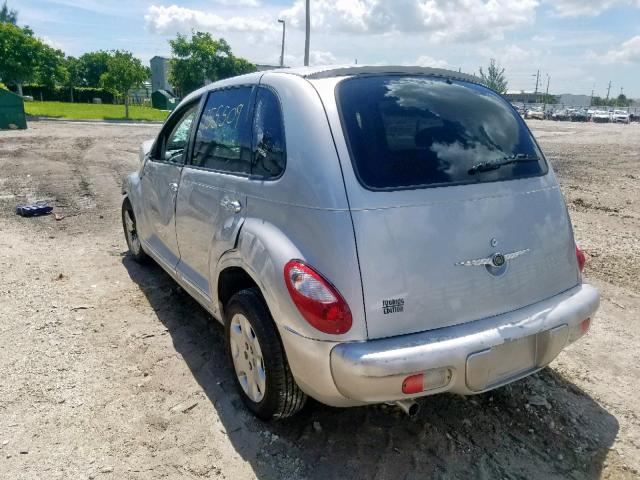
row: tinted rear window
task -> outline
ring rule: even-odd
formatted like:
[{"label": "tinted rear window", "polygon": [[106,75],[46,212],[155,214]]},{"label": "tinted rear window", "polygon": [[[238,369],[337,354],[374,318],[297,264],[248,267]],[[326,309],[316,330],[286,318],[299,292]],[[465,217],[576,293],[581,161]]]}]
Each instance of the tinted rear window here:
[{"label": "tinted rear window", "polygon": [[[361,183],[369,189],[398,189],[498,181],[542,175],[547,171],[545,161],[520,116],[502,97],[485,87],[466,82],[419,76],[371,76],[345,80],[337,86],[337,99],[355,171]],[[514,163],[503,164],[510,160]]]}]

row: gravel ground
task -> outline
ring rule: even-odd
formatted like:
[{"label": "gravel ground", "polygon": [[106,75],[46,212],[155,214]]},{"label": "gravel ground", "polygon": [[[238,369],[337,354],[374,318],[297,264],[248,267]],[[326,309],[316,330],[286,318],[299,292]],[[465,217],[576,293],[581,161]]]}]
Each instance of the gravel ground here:
[{"label": "gravel ground", "polygon": [[[589,336],[566,350],[547,370],[504,388],[474,397],[443,395],[421,400],[421,414],[413,420],[386,406],[338,410],[311,402],[300,415],[286,422],[263,424],[242,410],[223,351],[222,329],[157,266],[139,267],[128,258],[119,220],[120,187],[123,176],[136,168],[138,143],[156,134],[158,125],[34,121],[27,131],[0,131],[0,413],[0,477],[14,479],[156,479],[225,478],[230,479],[365,478],[372,479],[521,478],[640,478],[639,326],[640,298],[640,125],[596,125],[531,121],[532,128],[559,175],[575,227],[576,238],[587,254],[586,278],[602,288],[602,307]],[[45,217],[25,220],[13,214],[16,203],[48,199],[63,218]]]}]

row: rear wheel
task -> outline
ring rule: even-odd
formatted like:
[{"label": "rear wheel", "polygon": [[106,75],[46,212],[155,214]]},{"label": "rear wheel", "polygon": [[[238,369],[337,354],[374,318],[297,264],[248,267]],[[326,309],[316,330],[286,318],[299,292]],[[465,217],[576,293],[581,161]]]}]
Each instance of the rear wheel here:
[{"label": "rear wheel", "polygon": [[277,330],[262,296],[257,287],[238,292],[230,299],[225,308],[226,326],[226,333],[230,362],[233,367],[236,386],[245,405],[260,419],[269,420],[292,416],[302,408],[306,401],[306,396],[297,385],[290,370]]},{"label": "rear wheel", "polygon": [[142,263],[147,262],[149,257],[147,255],[144,251],[138,234],[135,216],[130,202],[128,198],[125,198],[122,205],[122,220],[125,237],[131,255],[137,262]]}]

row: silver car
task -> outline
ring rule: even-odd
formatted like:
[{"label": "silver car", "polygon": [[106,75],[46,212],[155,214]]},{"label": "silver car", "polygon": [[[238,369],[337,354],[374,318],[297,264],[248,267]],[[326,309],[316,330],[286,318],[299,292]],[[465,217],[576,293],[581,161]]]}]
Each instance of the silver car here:
[{"label": "silver car", "polygon": [[568,213],[556,177],[523,120],[508,102],[470,76],[451,71],[408,67],[350,67],[262,72],[213,83],[187,96],[167,120],[156,140],[142,144],[139,169],[124,182],[123,225],[131,255],[141,262],[151,257],[225,327],[231,366],[242,401],[261,419],[288,417],[302,408],[308,395],[328,405],[343,407],[393,402],[411,414],[417,410],[416,397],[446,392],[470,395],[493,389],[545,368],[565,347],[586,333],[600,300],[597,289],[582,282],[583,254],[576,246]]}]

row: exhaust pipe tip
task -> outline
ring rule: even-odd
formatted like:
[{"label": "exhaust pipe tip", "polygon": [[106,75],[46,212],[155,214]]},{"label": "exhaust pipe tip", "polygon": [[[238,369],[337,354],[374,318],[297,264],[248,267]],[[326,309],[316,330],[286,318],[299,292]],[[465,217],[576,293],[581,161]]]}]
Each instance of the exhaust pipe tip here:
[{"label": "exhaust pipe tip", "polygon": [[418,403],[412,400],[400,400],[395,402],[395,403],[404,413],[410,417],[416,417],[420,410],[420,407]]}]

